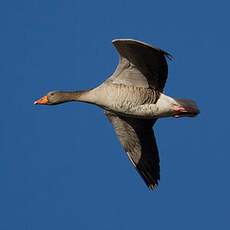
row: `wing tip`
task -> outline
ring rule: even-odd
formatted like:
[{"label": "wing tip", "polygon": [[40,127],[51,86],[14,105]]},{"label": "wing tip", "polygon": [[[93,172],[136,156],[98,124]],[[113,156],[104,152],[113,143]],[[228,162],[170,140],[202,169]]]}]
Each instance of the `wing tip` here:
[{"label": "wing tip", "polygon": [[164,51],[164,55],[168,58],[168,60],[172,61],[175,60],[174,56]]},{"label": "wing tip", "polygon": [[153,190],[157,188],[158,186],[158,180],[161,178],[158,176],[156,177],[150,174],[148,170],[145,169],[147,168],[143,168],[137,167],[136,168],[138,172],[141,176],[147,186],[150,190]]},{"label": "wing tip", "polygon": [[154,190],[158,188],[158,182],[150,184],[149,183],[148,187],[150,190]]}]

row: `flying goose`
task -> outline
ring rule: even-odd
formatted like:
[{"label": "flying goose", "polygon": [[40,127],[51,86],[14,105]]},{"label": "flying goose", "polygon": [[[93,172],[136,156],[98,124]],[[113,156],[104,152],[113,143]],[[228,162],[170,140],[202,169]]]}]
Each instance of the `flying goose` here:
[{"label": "flying goose", "polygon": [[199,114],[199,110],[195,102],[191,100],[181,99],[175,99],[164,94],[163,89],[167,80],[168,68],[166,58],[171,58],[170,54],[160,49],[139,41],[131,39],[117,39],[112,41],[120,56],[120,61],[115,71],[110,77],[97,87],[89,90],[67,92],[69,91],[54,91],[50,92],[45,96],[34,102],[34,104],[47,105],[54,105],[66,102],[77,101],[94,104],[102,108],[114,128],[120,142],[127,154],[130,160],[148,187],[152,189],[157,185],[160,178],[159,154],[154,134],[153,127],[157,119],[163,117],[193,117]]}]

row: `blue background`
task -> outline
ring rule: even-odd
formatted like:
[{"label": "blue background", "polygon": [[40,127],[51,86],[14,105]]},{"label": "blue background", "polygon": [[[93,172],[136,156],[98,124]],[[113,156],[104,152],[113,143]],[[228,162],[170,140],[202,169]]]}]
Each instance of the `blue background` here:
[{"label": "blue background", "polygon": [[[229,146],[229,45],[230,38],[229,25],[229,3],[225,1],[178,1],[156,1],[118,0],[114,1],[34,0],[9,0],[0,2],[0,66],[1,88],[0,141],[0,230],[98,229],[102,230],[151,229],[230,229],[229,222],[230,203],[229,166],[230,157]],[[181,98],[191,98],[196,100],[202,112],[197,118],[165,119],[158,121],[155,127],[161,159],[161,181],[157,190],[149,191],[126,157],[117,139],[111,126],[100,109],[92,105],[72,103],[49,107],[33,105],[33,101],[44,95],[51,90],[71,90],[91,88],[99,84],[113,72],[118,62],[118,55],[110,42],[115,38],[135,38],[157,46],[171,53],[175,58],[169,65],[169,77],[165,90],[168,95]]]}]

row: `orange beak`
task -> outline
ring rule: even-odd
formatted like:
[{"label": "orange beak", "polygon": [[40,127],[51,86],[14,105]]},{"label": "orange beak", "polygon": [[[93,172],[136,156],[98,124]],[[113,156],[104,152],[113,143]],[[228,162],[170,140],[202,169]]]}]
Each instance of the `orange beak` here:
[{"label": "orange beak", "polygon": [[43,105],[48,104],[48,98],[49,97],[45,96],[41,98],[40,99],[35,101],[34,104],[39,104]]}]

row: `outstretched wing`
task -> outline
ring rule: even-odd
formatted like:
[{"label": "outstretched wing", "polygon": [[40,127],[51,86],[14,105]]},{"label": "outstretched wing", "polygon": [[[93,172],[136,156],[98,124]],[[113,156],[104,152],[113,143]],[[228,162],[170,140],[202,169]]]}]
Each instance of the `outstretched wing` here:
[{"label": "outstretched wing", "polygon": [[113,44],[116,48],[120,56],[120,61],[114,73],[108,80],[111,80],[114,84],[118,84],[133,85],[139,87],[150,88],[162,91],[164,87],[167,78],[168,70],[167,62],[165,56],[171,57],[167,52],[151,46],[142,42],[130,39],[117,39],[113,40]]},{"label": "outstretched wing", "polygon": [[113,113],[108,111],[105,111],[106,116],[112,124],[114,128],[120,142],[123,147],[127,153],[129,158],[145,182],[148,187],[152,189],[157,185],[160,177],[159,155],[154,133],[152,127],[156,120],[148,120],[124,117]]}]

